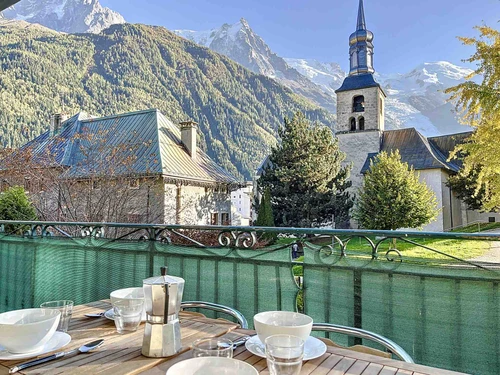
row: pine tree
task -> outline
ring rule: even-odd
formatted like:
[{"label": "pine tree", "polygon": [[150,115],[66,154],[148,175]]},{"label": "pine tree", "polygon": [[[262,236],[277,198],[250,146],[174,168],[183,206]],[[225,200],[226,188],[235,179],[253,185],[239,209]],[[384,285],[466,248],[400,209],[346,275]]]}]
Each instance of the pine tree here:
[{"label": "pine tree", "polygon": [[[274,227],[275,225],[272,209],[271,202],[271,198],[269,188],[266,188],[263,195],[259,206],[258,215],[255,225],[257,226],[270,227]],[[266,232],[260,236],[260,238],[267,241],[271,243],[275,241],[277,237],[277,234],[270,232]]]},{"label": "pine tree", "polygon": [[349,168],[340,166],[345,156],[339,149],[338,142],[330,129],[316,124],[311,125],[302,113],[298,112],[293,118],[284,120],[284,126],[278,130],[282,142],[272,149],[267,165],[264,169],[258,183],[259,191],[269,190],[275,223],[279,226],[308,227],[315,227],[331,223],[334,217],[337,224],[345,224],[348,220],[349,211],[353,205],[353,200],[345,190],[351,185],[347,180],[349,173]]},{"label": "pine tree", "polygon": [[380,230],[395,230],[399,228],[418,228],[434,220],[437,215],[437,204],[435,195],[424,182],[419,182],[419,175],[405,163],[401,162],[401,158],[398,150],[389,154],[382,152],[371,162],[369,171],[365,175],[362,188],[359,194],[353,216],[362,228]]},{"label": "pine tree", "polygon": [[255,224],[256,226],[273,227],[275,226],[272,209],[271,202],[271,198],[269,188],[266,188],[265,190],[259,206],[258,216]]}]

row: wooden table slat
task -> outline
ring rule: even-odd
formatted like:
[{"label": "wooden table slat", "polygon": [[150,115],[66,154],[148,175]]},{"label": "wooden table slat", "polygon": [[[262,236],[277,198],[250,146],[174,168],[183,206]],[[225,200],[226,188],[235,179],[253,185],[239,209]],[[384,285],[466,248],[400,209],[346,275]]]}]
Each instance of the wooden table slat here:
[{"label": "wooden table slat", "polygon": [[349,369],[346,373],[346,375],[348,374],[351,375],[361,375],[368,366],[370,363],[366,361],[361,360],[357,360]]},{"label": "wooden table slat", "polygon": [[398,368],[393,367],[389,366],[384,366],[380,372],[379,375],[393,375],[397,373],[398,369]]},{"label": "wooden table slat", "polygon": [[[94,352],[60,359],[20,371],[19,375],[92,375],[96,374],[117,375],[164,375],[169,368],[178,362],[193,357],[190,348],[193,341],[199,338],[221,336],[234,340],[242,336],[256,333],[252,331],[239,329],[236,323],[206,318],[186,312],[180,312],[182,349],[178,354],[169,358],[148,358],[141,355],[144,324],[135,332],[119,336],[113,322],[105,318],[87,318],[83,314],[103,312],[111,307],[109,301],[97,301],[74,307],[73,316],[68,333],[73,337],[71,343],[61,350],[68,351],[94,340],[104,338],[105,342],[103,346]],[[321,357],[304,362],[300,375],[461,375],[456,372],[408,363],[334,347],[327,347],[327,352]],[[265,358],[254,355],[241,346],[234,350],[234,358],[248,363],[255,367],[260,375],[269,375]],[[0,364],[0,375],[8,375],[8,368],[28,360],[8,361],[2,360]]]},{"label": "wooden table slat", "polygon": [[362,375],[379,375],[383,367],[384,366],[376,363],[369,363],[369,364],[362,373]]},{"label": "wooden table slat", "polygon": [[347,373],[347,372],[356,361],[356,359],[347,357],[345,357],[335,365],[328,373],[328,375],[343,375]]},{"label": "wooden table slat", "polygon": [[[306,374],[317,375],[323,375],[328,373],[342,358],[338,356],[330,354],[326,354],[318,364],[314,364],[308,369],[304,363],[302,372]],[[312,361],[310,361],[306,364],[308,364]]]}]

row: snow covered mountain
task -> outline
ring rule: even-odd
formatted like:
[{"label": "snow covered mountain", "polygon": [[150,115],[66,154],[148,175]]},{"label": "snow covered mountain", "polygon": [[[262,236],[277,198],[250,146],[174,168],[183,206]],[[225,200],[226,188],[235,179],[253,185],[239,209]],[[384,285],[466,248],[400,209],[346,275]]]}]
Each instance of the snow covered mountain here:
[{"label": "snow covered mountain", "polygon": [[124,18],[118,13],[106,7],[101,6],[98,0],[23,0],[3,12],[4,18],[26,21],[32,23],[37,23],[55,30],[70,33],[98,33],[103,30],[114,24],[125,23]]},{"label": "snow covered mountain", "polygon": [[[336,97],[334,91],[341,86],[346,74],[336,62],[321,62],[313,59],[283,58],[275,54],[260,36],[254,33],[246,20],[242,19],[234,25],[226,24],[219,28],[207,31],[175,30],[174,32],[179,35],[229,57],[252,71],[266,75],[279,81],[293,90],[334,113]],[[444,61],[430,63],[423,63],[408,73],[383,75],[376,73],[376,77],[388,96],[386,103],[386,129],[396,129],[408,127],[414,127],[427,136],[466,131],[469,129],[459,123],[452,105],[446,101],[448,97],[443,91],[447,88],[463,82],[465,77],[473,71]]]},{"label": "snow covered mountain", "polygon": [[332,95],[335,95],[335,90],[339,88],[346,76],[346,72],[343,71],[339,64],[333,62],[329,63],[324,63],[317,60],[311,59],[283,58],[288,64],[288,65],[292,67],[315,83],[321,86],[324,90]]},{"label": "snow covered mountain", "polygon": [[275,79],[289,88],[296,93],[302,95],[330,111],[335,113],[335,99],[321,87],[314,83],[295,69],[290,67],[285,60],[274,53],[259,35],[254,33],[246,20],[242,18],[239,22],[232,24],[224,24],[219,28],[207,31],[173,30],[176,34],[194,42],[209,48],[228,57],[252,71]]},{"label": "snow covered mountain", "polygon": [[465,77],[472,73],[471,69],[460,67],[445,61],[426,63],[421,64],[407,74],[381,75],[377,77],[388,96],[386,107],[386,122],[390,128],[397,128],[413,126],[427,135],[445,134],[470,130],[467,126],[460,125],[452,104],[446,101],[450,97],[443,91],[464,81]]},{"label": "snow covered mountain", "polygon": [[[239,22],[232,24],[225,24],[218,28],[206,31],[174,30],[176,34],[225,55],[254,72],[273,78],[289,88],[294,92],[305,97],[320,106],[335,114],[336,110],[336,101],[335,90],[340,87],[346,75],[338,63],[332,62],[321,62],[313,59],[283,58],[274,53],[264,40],[253,31],[246,20],[242,18]],[[470,69],[457,66],[445,61],[420,64],[409,73],[384,75],[376,73],[377,80],[383,87],[388,96],[386,103],[386,129],[414,127],[428,136],[468,130],[459,124],[451,104],[446,102],[447,97],[442,90],[464,81],[464,77],[471,73]],[[73,33],[88,32],[97,33],[113,24],[126,22],[120,14],[102,6],[98,0],[24,0],[3,12],[6,18],[36,23],[58,31]]]},{"label": "snow covered mountain", "polygon": [[[470,130],[459,123],[452,104],[447,102],[448,95],[444,94],[445,89],[463,82],[465,77],[472,73],[471,69],[460,67],[445,61],[426,63],[421,64],[407,74],[391,74],[387,75],[376,73],[376,79],[382,86],[388,96],[386,103],[386,129],[396,129],[408,127],[413,127],[428,136],[464,131]],[[337,63],[324,63],[313,60],[285,58],[289,65],[323,88],[325,92],[332,93],[340,86],[346,74]]]}]

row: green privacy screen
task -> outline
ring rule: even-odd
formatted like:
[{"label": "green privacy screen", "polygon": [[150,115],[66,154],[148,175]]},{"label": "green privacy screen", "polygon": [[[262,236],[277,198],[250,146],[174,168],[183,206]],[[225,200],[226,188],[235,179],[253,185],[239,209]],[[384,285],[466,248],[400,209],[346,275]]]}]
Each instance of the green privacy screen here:
[{"label": "green privacy screen", "polygon": [[[303,265],[303,302],[299,303],[300,307],[317,322],[327,322],[363,328],[386,336],[401,345],[418,363],[475,374],[500,374],[500,299],[498,271],[473,268],[458,262],[391,262],[382,257],[376,261],[368,257],[340,257],[334,254],[324,255],[312,247],[305,247],[305,257]],[[241,249],[225,247],[207,248],[166,244],[156,241],[135,241],[82,238],[35,237],[31,238],[5,236],[0,238],[0,312],[36,306],[45,301],[56,299],[73,299],[77,305],[109,297],[109,293],[116,289],[142,285],[142,280],[160,272],[160,266],[168,265],[170,274],[183,277],[186,281],[184,300],[199,300],[227,305],[240,310],[251,324],[253,315],[260,311],[296,309],[298,288],[293,277],[289,246],[254,249]],[[357,343],[340,336],[332,336],[334,340],[344,345]]]},{"label": "green privacy screen", "polygon": [[57,299],[72,299],[78,304],[109,298],[110,291],[122,288],[142,285],[142,280],[153,275],[159,275],[161,266],[168,265],[168,274],[185,278],[184,300],[198,300],[222,304],[236,308],[249,318],[261,310],[295,310],[295,303],[298,290],[291,272],[290,252],[285,248],[274,250],[246,250],[226,248],[199,248],[164,244],[154,241],[113,241],[91,238],[82,239],[28,238],[7,237],[0,240],[0,312],[36,306],[45,301]]},{"label": "green privacy screen", "polygon": [[[316,322],[320,321],[358,327],[375,332],[391,339],[403,347],[417,363],[475,374],[500,374],[500,300],[498,271],[475,269],[450,261],[445,265],[392,262],[384,259],[376,260],[322,255],[317,251],[306,251],[304,266],[304,289],[305,313],[313,317]],[[333,340],[344,345],[355,344],[341,336],[334,336]]]}]

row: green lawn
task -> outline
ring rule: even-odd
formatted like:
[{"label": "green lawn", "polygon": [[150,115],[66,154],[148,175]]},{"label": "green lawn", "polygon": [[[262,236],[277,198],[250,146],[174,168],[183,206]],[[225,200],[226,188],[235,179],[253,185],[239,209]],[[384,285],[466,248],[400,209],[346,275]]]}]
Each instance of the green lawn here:
[{"label": "green lawn", "polygon": [[[413,239],[414,242],[464,260],[468,260],[482,255],[489,251],[491,246],[491,241],[469,240],[433,239]],[[401,240],[396,240],[396,249],[400,251],[405,261],[424,263],[430,265],[435,261],[438,263],[448,260],[451,262],[457,262],[447,256]],[[348,257],[364,256],[369,257],[371,254],[371,246],[364,240],[357,238],[353,238],[348,244],[346,252]],[[382,243],[378,250],[378,256],[383,257],[392,244],[392,240],[387,240]],[[294,276],[303,276],[303,269],[301,265],[293,265],[293,272]],[[302,262],[304,257],[299,257],[297,261]],[[334,248],[339,251],[339,246],[335,244]],[[323,243],[323,245],[329,245],[331,241]],[[321,245],[317,240],[316,245]],[[375,242],[375,237],[371,239]]]},{"label": "green lawn", "polygon": [[[414,239],[413,242],[432,248],[449,255],[464,259],[471,259],[486,253],[490,248],[492,244],[488,241],[464,240],[442,239]],[[395,246],[402,254],[406,258],[435,259],[450,259],[448,257],[424,248],[401,240],[397,240]],[[349,242],[348,248],[348,252],[369,252],[371,248],[367,242],[359,239],[354,239]],[[379,248],[379,253],[385,253],[392,245],[392,241],[388,240],[383,242]]]},{"label": "green lawn", "polygon": [[[463,259],[471,259],[482,255],[490,250],[491,245],[491,241],[471,240],[437,239],[420,239],[409,239],[414,242],[421,245],[429,247],[449,255]],[[405,259],[412,258],[426,260],[445,260],[450,258],[446,256],[413,244],[401,240],[397,240],[395,246],[402,254]],[[365,255],[369,256],[371,253],[371,247],[365,239],[357,238],[352,238],[347,245],[347,255]],[[379,255],[383,255],[393,244],[390,239],[381,243],[378,250]],[[315,245],[326,245],[331,244],[331,239],[327,238],[314,240]],[[378,240],[374,237],[369,238],[376,243]],[[337,243],[334,248],[337,250],[341,249]]]},{"label": "green lawn", "polygon": [[453,232],[464,233],[469,233],[482,232],[488,230],[500,228],[500,222],[495,222],[491,223],[487,222],[488,223],[480,223],[472,224],[468,226],[462,228],[458,228],[451,231]]}]

